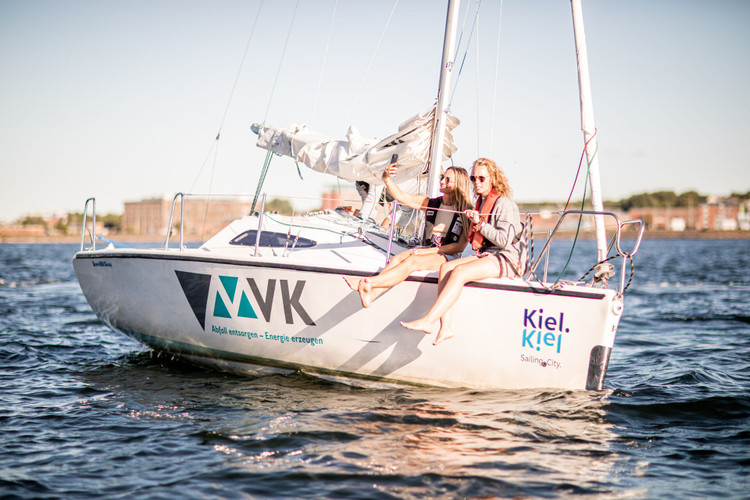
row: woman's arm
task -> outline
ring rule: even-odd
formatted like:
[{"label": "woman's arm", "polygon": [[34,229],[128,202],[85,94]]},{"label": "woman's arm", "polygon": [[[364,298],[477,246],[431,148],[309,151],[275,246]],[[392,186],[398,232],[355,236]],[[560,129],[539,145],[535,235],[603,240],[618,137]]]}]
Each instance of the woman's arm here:
[{"label": "woman's arm", "polygon": [[396,164],[390,164],[384,171],[382,177],[386,187],[394,198],[401,203],[413,208],[420,209],[425,209],[429,200],[429,196],[413,194],[404,192],[394,181],[394,177],[397,171]]},{"label": "woman's arm", "polygon": [[502,249],[511,245],[515,237],[520,226],[520,218],[517,206],[512,201],[507,198],[499,198],[489,218],[492,223],[486,223],[482,225],[481,234],[495,246]]}]

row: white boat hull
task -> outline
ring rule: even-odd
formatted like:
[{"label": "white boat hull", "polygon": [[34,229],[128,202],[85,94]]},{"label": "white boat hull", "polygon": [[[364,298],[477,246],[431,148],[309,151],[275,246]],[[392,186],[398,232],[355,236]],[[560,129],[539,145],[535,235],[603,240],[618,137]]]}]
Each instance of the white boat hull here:
[{"label": "white boat hull", "polygon": [[550,294],[540,286],[517,279],[495,279],[467,285],[454,309],[455,337],[433,346],[434,336],[404,329],[398,322],[422,317],[436,297],[436,273],[419,273],[384,294],[368,308],[363,310],[357,293],[350,290],[341,274],[373,274],[369,271],[303,265],[288,257],[218,258],[199,250],[100,250],[79,252],[73,262],[82,289],[93,310],[104,323],[154,349],[181,356],[193,362],[235,372],[261,374],[270,371],[300,371],[316,375],[370,381],[434,386],[520,389],[524,388],[601,389],[622,308],[622,299],[612,290],[568,285]]}]

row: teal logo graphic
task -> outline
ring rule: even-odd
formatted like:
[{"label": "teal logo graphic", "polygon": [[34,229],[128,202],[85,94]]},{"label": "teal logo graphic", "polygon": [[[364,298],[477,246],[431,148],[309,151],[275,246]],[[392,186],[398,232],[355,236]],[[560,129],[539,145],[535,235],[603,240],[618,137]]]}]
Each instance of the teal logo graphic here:
[{"label": "teal logo graphic", "polygon": [[[241,297],[237,316],[240,317],[257,319],[258,317],[253,309],[245,292],[241,290]],[[232,318],[232,317],[218,290],[217,289],[213,314],[215,317]],[[237,289],[238,277],[218,276],[224,289],[229,297],[235,297]]]},{"label": "teal logo graphic", "polygon": [[[286,324],[295,324],[295,315],[307,325],[316,325],[300,301],[306,282],[302,280],[296,281],[291,290],[289,280],[268,279],[263,293],[254,278],[243,279],[233,276],[220,276],[214,294],[214,303],[210,315],[217,318],[235,319],[239,318],[252,319],[262,319],[270,323],[274,306],[280,299]],[[209,296],[211,288],[212,275],[179,271],[175,272],[181,287],[201,327],[205,329],[206,318],[209,306]]]}]

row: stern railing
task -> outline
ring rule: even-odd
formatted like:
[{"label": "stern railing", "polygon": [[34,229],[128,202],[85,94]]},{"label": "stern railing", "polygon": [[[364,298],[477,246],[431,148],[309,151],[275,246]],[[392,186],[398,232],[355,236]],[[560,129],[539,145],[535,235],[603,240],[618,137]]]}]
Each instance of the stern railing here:
[{"label": "stern railing", "polygon": [[[546,242],[542,250],[539,255],[529,268],[526,274],[533,275],[544,258],[545,263],[544,270],[545,282],[549,260],[550,246],[553,239],[560,228],[564,219],[568,216],[573,215],[587,215],[609,217],[615,221],[616,228],[607,248],[607,256],[614,246],[617,253],[616,256],[611,257],[602,262],[598,262],[595,267],[603,264],[608,260],[614,257],[618,256],[622,258],[618,295],[623,293],[625,286],[625,280],[626,260],[631,259],[637,252],[640,246],[645,229],[645,223],[643,219],[637,219],[622,221],[614,212],[609,212],[586,210],[570,210],[562,213],[553,229],[550,232]],[[631,251],[624,251],[622,248],[622,229],[627,226],[638,226],[638,232],[635,243]]]},{"label": "stern railing", "polygon": [[92,229],[89,233],[92,245],[91,249],[96,251],[96,211],[95,198],[91,197],[86,200],[83,213],[82,222],[81,240],[80,251],[84,251],[85,237],[87,231],[86,222],[89,203],[91,203],[92,207]]},{"label": "stern railing", "polygon": [[177,192],[173,198],[171,208],[169,219],[167,226],[165,242],[163,249],[168,250],[170,236],[171,236],[173,217],[174,217],[175,205],[179,197],[180,201],[180,216],[179,239],[179,251],[184,251],[184,206],[185,194],[181,192]]}]

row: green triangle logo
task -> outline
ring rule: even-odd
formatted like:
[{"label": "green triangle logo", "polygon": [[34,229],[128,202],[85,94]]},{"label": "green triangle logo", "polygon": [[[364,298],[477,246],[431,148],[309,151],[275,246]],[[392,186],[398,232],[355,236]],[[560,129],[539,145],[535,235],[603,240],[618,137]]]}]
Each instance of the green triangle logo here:
[{"label": "green triangle logo", "polygon": [[226,306],[222,300],[217,290],[215,304],[213,315],[216,317],[231,318],[231,316]]},{"label": "green triangle logo", "polygon": [[238,314],[239,317],[241,317],[257,319],[257,315],[251,305],[244,291],[241,296],[240,304]]},{"label": "green triangle logo", "polygon": [[219,276],[220,279],[228,295],[229,299],[233,302],[238,281],[238,278],[236,277]]}]

